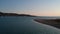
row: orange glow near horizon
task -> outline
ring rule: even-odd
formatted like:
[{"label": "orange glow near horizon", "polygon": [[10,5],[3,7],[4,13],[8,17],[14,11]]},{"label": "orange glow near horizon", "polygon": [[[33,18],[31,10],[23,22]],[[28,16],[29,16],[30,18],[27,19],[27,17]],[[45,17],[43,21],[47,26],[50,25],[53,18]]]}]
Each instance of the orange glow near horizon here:
[{"label": "orange glow near horizon", "polygon": [[29,11],[25,12],[20,12],[20,14],[27,14],[39,16],[60,16],[60,12],[38,12],[40,11],[36,12],[38,11],[32,12],[34,11],[30,12],[31,11],[27,12]]}]

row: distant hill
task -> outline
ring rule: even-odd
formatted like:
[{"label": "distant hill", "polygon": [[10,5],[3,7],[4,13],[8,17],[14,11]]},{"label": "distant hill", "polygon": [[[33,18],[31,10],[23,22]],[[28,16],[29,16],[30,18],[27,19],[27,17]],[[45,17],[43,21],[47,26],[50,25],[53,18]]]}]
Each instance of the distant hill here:
[{"label": "distant hill", "polygon": [[37,17],[33,15],[24,14],[20,14],[12,13],[6,13],[0,12],[0,16],[26,16],[33,17]]}]

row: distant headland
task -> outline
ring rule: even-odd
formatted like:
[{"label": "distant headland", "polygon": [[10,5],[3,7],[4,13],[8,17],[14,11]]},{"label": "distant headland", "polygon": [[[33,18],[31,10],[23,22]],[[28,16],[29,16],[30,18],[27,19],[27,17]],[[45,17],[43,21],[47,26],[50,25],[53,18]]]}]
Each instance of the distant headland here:
[{"label": "distant headland", "polygon": [[37,17],[33,15],[23,14],[11,13],[6,13],[0,12],[0,16],[26,16],[33,17]]}]

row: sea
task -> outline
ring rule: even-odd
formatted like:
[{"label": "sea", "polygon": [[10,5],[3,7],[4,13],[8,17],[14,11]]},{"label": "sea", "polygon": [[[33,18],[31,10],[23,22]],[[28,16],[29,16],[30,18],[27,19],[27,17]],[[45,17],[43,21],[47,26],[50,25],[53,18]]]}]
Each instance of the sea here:
[{"label": "sea", "polygon": [[[40,18],[44,19],[44,17],[43,18],[41,17],[31,17],[23,16],[25,17],[21,16],[0,16],[0,34],[60,34],[60,29],[56,28],[55,27],[44,24],[36,22],[36,21],[33,20],[35,19],[40,19]],[[45,17],[47,20],[48,18]],[[50,17],[50,19],[51,19],[51,18]]]}]

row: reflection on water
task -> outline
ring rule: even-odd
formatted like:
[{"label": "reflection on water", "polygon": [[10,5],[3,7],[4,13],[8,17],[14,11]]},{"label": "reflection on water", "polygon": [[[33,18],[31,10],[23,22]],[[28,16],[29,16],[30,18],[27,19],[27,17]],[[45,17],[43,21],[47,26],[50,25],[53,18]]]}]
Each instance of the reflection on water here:
[{"label": "reflection on water", "polygon": [[0,34],[60,34],[60,30],[56,28],[43,24],[38,23],[32,20],[37,17],[0,17]]}]

